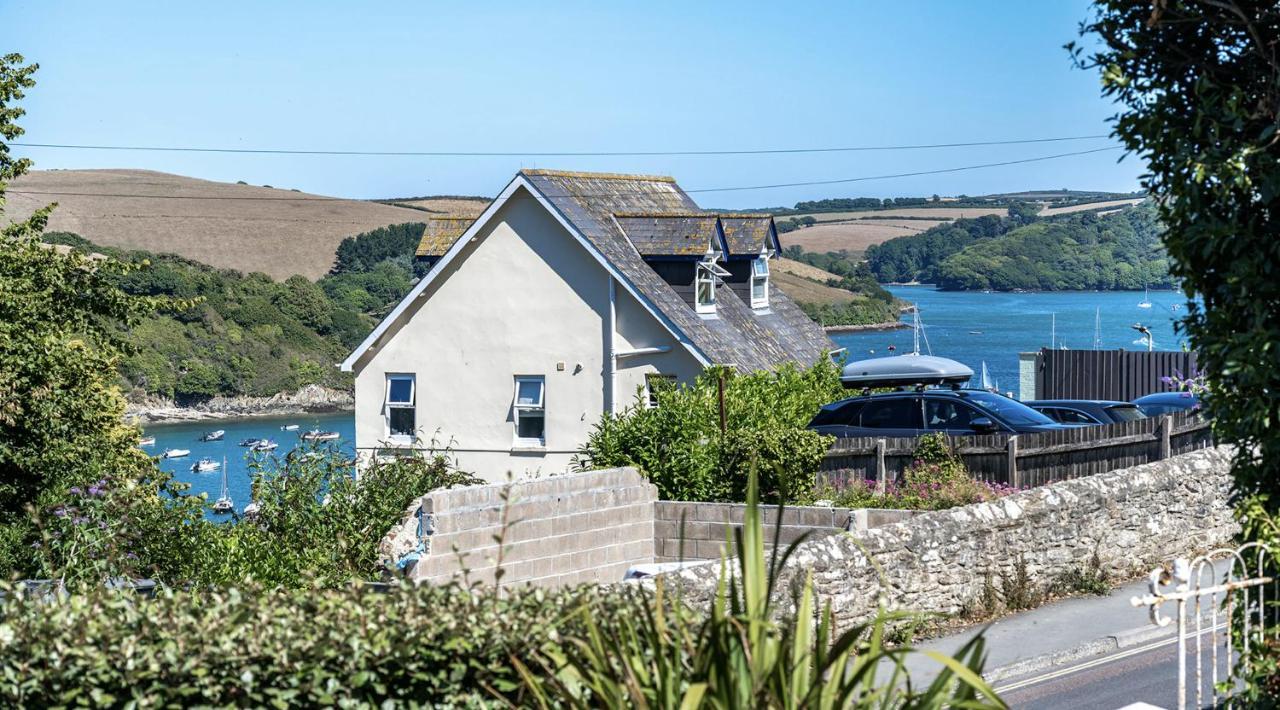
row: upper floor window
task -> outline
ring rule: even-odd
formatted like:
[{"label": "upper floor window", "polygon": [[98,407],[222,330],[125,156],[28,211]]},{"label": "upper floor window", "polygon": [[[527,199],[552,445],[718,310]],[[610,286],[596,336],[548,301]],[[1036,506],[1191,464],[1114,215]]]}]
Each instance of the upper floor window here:
[{"label": "upper floor window", "polygon": [[386,419],[388,435],[394,440],[411,441],[415,437],[416,423],[415,398],[416,394],[415,376],[411,374],[387,374],[384,412]]},{"label": "upper floor window", "polygon": [[717,278],[727,276],[728,272],[716,264],[717,253],[712,252],[703,260],[699,262],[695,270],[695,312],[700,313],[714,313],[716,309],[716,285]]},{"label": "upper floor window", "polygon": [[750,288],[750,299],[752,308],[763,308],[769,306],[769,275],[768,254],[763,254],[752,261],[752,266]]},{"label": "upper floor window", "polygon": [[545,378],[541,376],[516,376],[515,383],[514,417],[515,421],[515,445],[520,446],[529,446],[538,447],[545,446]]}]

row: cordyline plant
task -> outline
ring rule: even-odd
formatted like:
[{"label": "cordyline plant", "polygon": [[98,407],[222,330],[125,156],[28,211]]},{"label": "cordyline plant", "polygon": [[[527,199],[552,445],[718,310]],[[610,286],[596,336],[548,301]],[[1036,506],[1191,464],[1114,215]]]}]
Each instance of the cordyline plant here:
[{"label": "cordyline plant", "polygon": [[[887,644],[886,632],[894,623],[912,620],[912,614],[881,609],[872,621],[838,631],[829,602],[819,610],[810,573],[794,598],[794,617],[784,621],[775,602],[779,574],[802,540],[780,552],[776,546],[767,565],[755,471],[750,475],[743,529],[735,531],[736,565],[722,563],[719,583],[708,614],[698,614],[669,596],[662,578],[658,578],[650,598],[637,600],[635,617],[617,620],[607,634],[584,606],[574,626],[582,631],[545,647],[530,664],[519,658],[512,659],[528,687],[530,699],[540,707],[725,709],[748,708],[1001,708],[1006,706],[981,677],[985,656],[983,635],[975,636],[954,656]],[[934,681],[922,690],[912,685],[906,659],[921,651],[942,665]],[[634,598],[647,593],[631,589]]]}]

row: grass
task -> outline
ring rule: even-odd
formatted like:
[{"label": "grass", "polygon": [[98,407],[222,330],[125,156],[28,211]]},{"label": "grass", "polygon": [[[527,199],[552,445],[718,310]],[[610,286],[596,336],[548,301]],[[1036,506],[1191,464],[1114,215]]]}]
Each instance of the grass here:
[{"label": "grass", "polygon": [[[331,199],[290,190],[208,181],[150,170],[36,170],[12,183],[5,212],[10,219],[21,220],[37,208],[58,201],[47,231],[71,231],[97,244],[175,254],[221,268],[264,273],[281,280],[297,273],[314,280],[328,272],[342,238],[392,224],[423,221],[422,211],[357,200]],[[141,195],[159,195],[214,199],[155,199]],[[86,194],[24,194],[20,191]]]}]

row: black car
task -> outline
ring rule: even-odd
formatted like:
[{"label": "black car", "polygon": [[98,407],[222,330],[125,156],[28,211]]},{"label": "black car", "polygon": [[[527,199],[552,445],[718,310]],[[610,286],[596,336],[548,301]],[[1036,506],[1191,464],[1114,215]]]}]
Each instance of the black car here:
[{"label": "black car", "polygon": [[1093,425],[1126,422],[1147,418],[1147,414],[1135,404],[1120,401],[1098,400],[1034,400],[1023,403],[1060,423],[1075,425]]},{"label": "black car", "polygon": [[927,389],[853,397],[823,406],[807,427],[820,433],[843,437],[892,436],[917,436],[924,433],[941,432],[953,435],[1003,433],[1031,433],[1062,430],[1069,427],[1055,422],[1044,415],[1011,398],[981,390],[965,390]]},{"label": "black car", "polygon": [[1141,408],[1148,417],[1199,409],[1201,405],[1199,398],[1191,392],[1163,392],[1146,395],[1136,399],[1131,403]]}]

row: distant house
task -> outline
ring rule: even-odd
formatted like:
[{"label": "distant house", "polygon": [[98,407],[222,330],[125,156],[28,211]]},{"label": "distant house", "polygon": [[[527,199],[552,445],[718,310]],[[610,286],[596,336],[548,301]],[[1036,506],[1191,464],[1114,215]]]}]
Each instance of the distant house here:
[{"label": "distant house", "polygon": [[602,414],[621,411],[663,382],[690,382],[709,364],[733,365],[740,370],[770,369],[788,361],[808,366],[835,348],[824,332],[770,281],[770,262],[781,250],[771,216],[755,214],[718,214],[702,211],[672,178],[525,169],[519,173],[477,219],[431,218],[416,255],[431,264],[430,271],[340,366],[356,374],[356,443],[362,454],[420,443],[450,447],[462,467],[494,481],[537,472],[562,472]]}]

